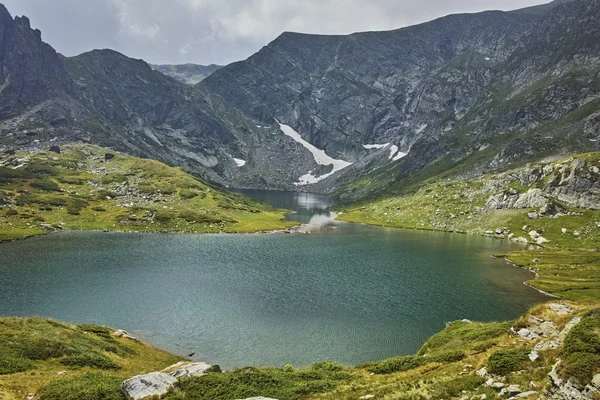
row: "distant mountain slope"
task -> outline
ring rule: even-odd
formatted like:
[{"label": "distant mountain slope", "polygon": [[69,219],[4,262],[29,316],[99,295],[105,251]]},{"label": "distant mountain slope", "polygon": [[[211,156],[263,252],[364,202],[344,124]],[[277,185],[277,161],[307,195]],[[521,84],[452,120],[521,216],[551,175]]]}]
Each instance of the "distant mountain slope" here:
[{"label": "distant mountain slope", "polygon": [[[319,189],[324,190],[350,182],[376,167],[389,178],[377,191],[412,171],[419,170],[449,157],[452,164],[473,158],[481,158],[472,167],[476,169],[496,169],[508,164],[555,153],[598,149],[600,136],[598,129],[600,89],[600,28],[596,22],[600,17],[600,2],[589,0],[574,0],[509,12],[498,11],[449,16],[424,24],[388,32],[369,32],[343,36],[328,36],[285,33],[247,60],[224,67],[199,84],[262,124],[272,124],[274,117],[296,129],[306,140],[337,158],[355,162],[354,166],[320,184]],[[395,163],[390,162],[386,151],[365,149],[364,145],[393,143],[408,156]]]},{"label": "distant mountain slope", "polygon": [[194,64],[183,64],[179,65],[151,65],[152,68],[183,83],[190,85],[194,85],[200,82],[222,67],[218,65],[213,64],[206,66]]}]

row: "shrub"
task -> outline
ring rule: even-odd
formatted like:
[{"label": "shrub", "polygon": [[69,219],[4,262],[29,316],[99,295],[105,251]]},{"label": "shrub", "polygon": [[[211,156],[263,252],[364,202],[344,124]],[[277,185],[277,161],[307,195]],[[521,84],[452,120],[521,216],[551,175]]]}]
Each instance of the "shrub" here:
[{"label": "shrub", "polygon": [[7,347],[11,347],[14,351],[23,357],[32,360],[44,360],[61,357],[66,354],[69,350],[68,346],[63,342],[56,340],[52,340],[35,336],[24,336],[13,339]]},{"label": "shrub", "polygon": [[95,374],[86,374],[76,377],[56,380],[39,390],[38,394],[39,400],[125,400],[120,388],[121,379]]},{"label": "shrub", "polygon": [[[208,374],[204,376],[182,380],[178,384],[178,388],[168,393],[163,399],[167,400],[185,399],[190,400],[223,400],[240,399],[259,396],[265,396],[285,400],[296,400],[317,393],[331,391],[341,382],[351,379],[352,375],[344,370],[340,370],[332,363],[322,363],[319,370],[312,367],[304,368],[286,372],[282,369],[274,368],[246,368],[225,373],[215,374]],[[336,371],[330,371],[331,367]]]},{"label": "shrub", "polygon": [[451,363],[460,361],[466,357],[464,351],[456,350],[444,352],[434,356],[430,357],[430,360],[434,362],[447,363]]},{"label": "shrub", "polygon": [[60,187],[53,181],[49,178],[41,178],[43,179],[38,179],[34,180],[31,184],[32,187],[45,191],[59,191]]},{"label": "shrub", "polygon": [[77,326],[83,331],[95,334],[104,338],[112,338],[111,335],[111,331],[110,329],[106,327],[93,324],[81,324]]},{"label": "shrub", "polygon": [[490,348],[495,347],[498,343],[497,341],[491,340],[492,341],[481,342],[476,344],[471,348],[475,351],[479,352],[483,352],[490,349]]},{"label": "shrub", "polygon": [[9,374],[26,371],[35,367],[35,363],[30,360],[22,357],[18,357],[14,355],[6,354],[0,354],[0,375]]},{"label": "shrub", "polygon": [[523,369],[528,364],[530,349],[528,348],[516,348],[514,349],[505,349],[494,352],[490,357],[488,361],[488,369],[490,373],[498,375],[503,375]]},{"label": "shrub", "polygon": [[72,215],[79,215],[81,210],[86,207],[87,207],[88,203],[82,199],[70,197],[67,201],[67,212]]},{"label": "shrub", "polygon": [[68,366],[77,367],[89,367],[108,370],[113,369],[118,369],[119,367],[114,361],[103,355],[93,352],[84,352],[86,353],[81,353],[70,355],[65,358],[61,360],[61,364]]},{"label": "shrub", "polygon": [[400,357],[395,357],[374,363],[366,368],[373,373],[380,374],[387,374],[395,372],[406,371],[417,368],[425,362],[425,358],[420,356],[398,356]]},{"label": "shrub", "polygon": [[592,378],[600,369],[600,310],[596,310],[583,318],[581,322],[570,330],[565,339],[562,351],[562,355],[564,368],[561,372],[564,378],[574,378],[584,385],[590,382]]},{"label": "shrub", "polygon": [[585,384],[589,383],[600,368],[600,355],[587,353],[574,353],[564,360],[564,367],[561,374],[570,378],[574,378],[581,383]]},{"label": "shrub", "polygon": [[182,189],[179,194],[182,199],[191,199],[198,196],[198,193],[194,191],[186,189]]}]

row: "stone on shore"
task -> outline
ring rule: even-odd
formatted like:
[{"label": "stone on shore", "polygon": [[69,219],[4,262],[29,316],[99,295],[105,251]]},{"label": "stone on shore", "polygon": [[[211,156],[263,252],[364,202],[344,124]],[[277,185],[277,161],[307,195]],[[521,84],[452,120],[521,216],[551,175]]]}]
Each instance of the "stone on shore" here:
[{"label": "stone on shore", "polygon": [[162,372],[153,372],[148,374],[135,376],[125,381],[121,385],[121,391],[127,399],[139,400],[153,396],[161,396],[167,393],[170,388],[177,382],[177,378]]},{"label": "stone on shore", "polygon": [[212,365],[207,363],[201,362],[194,363],[180,363],[176,364],[177,368],[171,369],[171,366],[162,372],[167,372],[172,376],[178,378],[183,378],[196,377],[204,375],[210,372],[221,372],[220,366],[216,365]]}]

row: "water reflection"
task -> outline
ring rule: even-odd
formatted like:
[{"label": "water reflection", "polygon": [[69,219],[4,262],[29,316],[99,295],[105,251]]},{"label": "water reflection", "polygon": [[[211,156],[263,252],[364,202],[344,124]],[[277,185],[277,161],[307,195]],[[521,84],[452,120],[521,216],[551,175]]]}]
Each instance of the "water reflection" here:
[{"label": "water reflection", "polygon": [[325,195],[310,193],[287,192],[281,191],[273,191],[253,190],[239,189],[234,191],[267,204],[294,211],[287,215],[286,219],[299,222],[310,225],[332,225],[337,223],[334,219],[336,215],[327,209],[335,203],[331,198]]}]

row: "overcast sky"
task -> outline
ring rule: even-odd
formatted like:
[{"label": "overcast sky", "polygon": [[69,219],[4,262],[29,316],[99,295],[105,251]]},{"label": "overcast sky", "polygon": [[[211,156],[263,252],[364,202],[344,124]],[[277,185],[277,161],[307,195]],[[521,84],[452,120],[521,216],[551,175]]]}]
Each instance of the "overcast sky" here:
[{"label": "overcast sky", "polygon": [[1,0],[13,15],[26,15],[31,19],[32,27],[41,29],[43,39],[61,53],[70,56],[97,48],[111,48],[132,57],[141,58],[152,63],[175,63],[224,64],[246,58],[285,31],[331,34],[344,34],[360,31],[393,29],[426,21],[452,13],[473,12],[492,9],[508,10],[546,3],[551,0],[281,0]]}]

